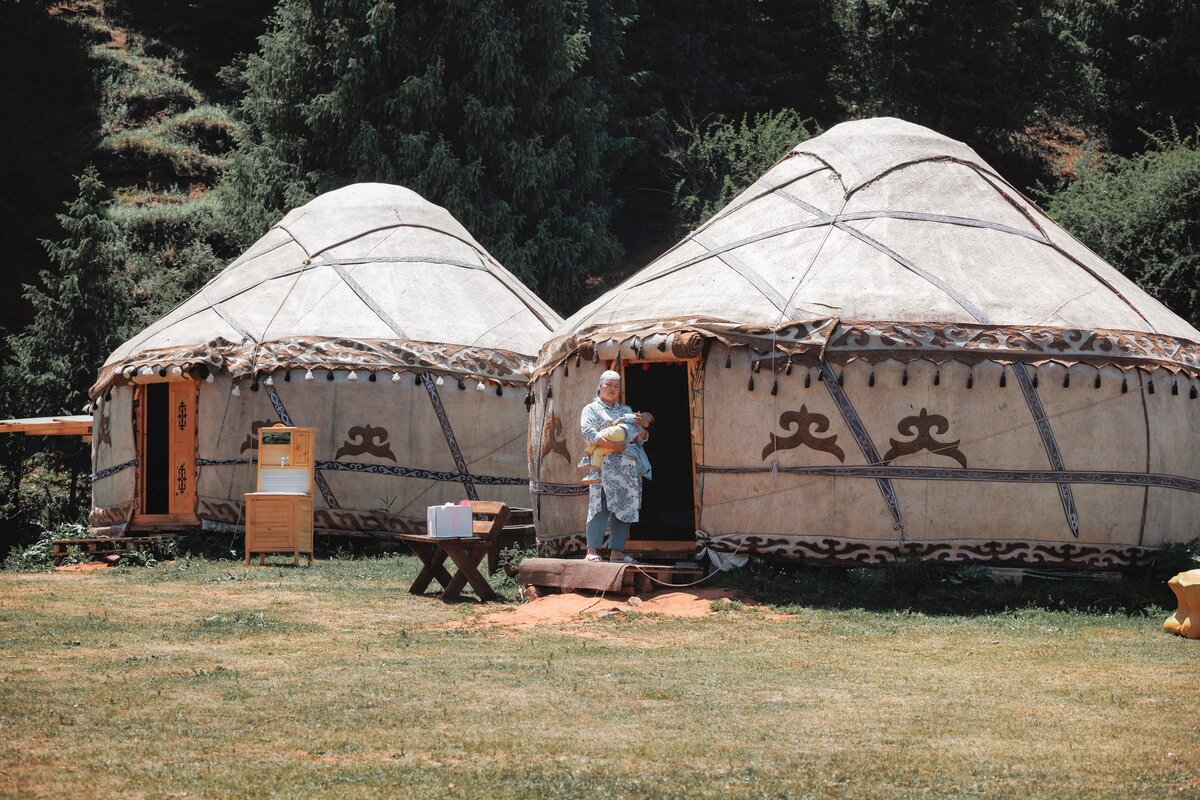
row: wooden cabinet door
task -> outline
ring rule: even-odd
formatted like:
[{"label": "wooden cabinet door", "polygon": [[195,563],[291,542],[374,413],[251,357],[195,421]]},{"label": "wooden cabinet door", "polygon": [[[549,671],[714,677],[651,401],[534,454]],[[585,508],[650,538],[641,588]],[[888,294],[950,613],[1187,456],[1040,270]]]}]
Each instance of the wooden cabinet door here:
[{"label": "wooden cabinet door", "polygon": [[292,465],[298,467],[308,467],[312,465],[312,431],[305,429],[297,429],[292,432],[292,438],[293,458]]},{"label": "wooden cabinet door", "polygon": [[170,466],[169,481],[169,514],[194,514],[196,495],[196,407],[197,385],[194,381],[172,381],[169,388],[169,462]]}]

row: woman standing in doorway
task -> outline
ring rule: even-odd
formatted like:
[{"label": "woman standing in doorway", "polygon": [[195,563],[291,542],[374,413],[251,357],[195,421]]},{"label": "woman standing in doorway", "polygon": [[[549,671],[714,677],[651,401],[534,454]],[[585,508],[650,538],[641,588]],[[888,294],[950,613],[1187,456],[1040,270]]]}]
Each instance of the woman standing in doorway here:
[{"label": "woman standing in doorway", "polygon": [[597,390],[597,398],[583,408],[580,420],[581,431],[587,445],[596,444],[611,451],[603,460],[600,473],[600,482],[589,485],[589,501],[586,528],[587,561],[599,561],[605,531],[611,522],[610,561],[621,563],[636,563],[623,552],[631,523],[637,521],[641,505],[642,479],[651,477],[640,440],[622,444],[607,441],[599,434],[604,428],[624,422],[644,428],[649,424],[648,416],[633,412],[629,406],[619,403],[621,378],[619,373],[609,370],[602,373]]}]

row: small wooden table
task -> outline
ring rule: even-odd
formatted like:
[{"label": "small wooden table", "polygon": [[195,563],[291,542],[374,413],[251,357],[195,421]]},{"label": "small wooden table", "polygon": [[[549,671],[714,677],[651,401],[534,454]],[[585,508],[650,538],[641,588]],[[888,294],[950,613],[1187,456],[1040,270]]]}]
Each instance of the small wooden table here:
[{"label": "small wooden table", "polygon": [[[408,592],[422,595],[435,578],[443,587],[442,600],[447,601],[457,599],[468,582],[482,601],[494,599],[495,593],[479,570],[479,565],[488,553],[490,546],[490,541],[479,537],[459,538],[442,538],[416,534],[402,534],[398,538],[406,542],[423,564],[422,569],[410,587]],[[448,557],[458,569],[452,576],[443,564]]]}]

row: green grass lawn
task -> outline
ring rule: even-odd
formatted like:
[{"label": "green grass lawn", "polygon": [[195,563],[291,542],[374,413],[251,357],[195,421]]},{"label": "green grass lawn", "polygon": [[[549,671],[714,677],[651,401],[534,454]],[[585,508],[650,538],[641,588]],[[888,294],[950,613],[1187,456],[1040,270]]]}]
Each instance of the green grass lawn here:
[{"label": "green grass lawn", "polygon": [[847,582],[835,603],[780,596],[774,615],[741,603],[698,620],[633,613],[514,631],[475,621],[495,608],[407,595],[414,558],[319,560],[312,569],[187,558],[153,567],[78,573],[0,573],[0,795],[7,797],[594,797],[599,798],[718,797],[1200,797],[1200,725],[1195,705],[1200,643],[1162,634],[1159,611],[1102,614],[1028,609],[954,614],[856,606]]}]

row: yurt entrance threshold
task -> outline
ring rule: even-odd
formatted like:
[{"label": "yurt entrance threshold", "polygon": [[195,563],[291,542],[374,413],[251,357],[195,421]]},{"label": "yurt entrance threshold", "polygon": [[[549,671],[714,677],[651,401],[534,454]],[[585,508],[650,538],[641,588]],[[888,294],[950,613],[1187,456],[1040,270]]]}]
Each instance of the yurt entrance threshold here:
[{"label": "yurt entrance threshold", "polygon": [[625,402],[635,410],[652,413],[655,419],[645,448],[653,469],[653,480],[643,481],[643,501],[639,521],[632,526],[628,548],[631,552],[649,554],[691,553],[694,549],[696,526],[693,481],[694,472],[691,437],[691,418],[688,363],[681,361],[628,362],[623,367]]},{"label": "yurt entrance threshold", "polygon": [[131,522],[131,530],[156,530],[195,526],[199,524],[195,514],[195,483],[197,382],[189,379],[180,379],[138,384],[135,388],[135,406],[138,453],[138,491],[137,510]]}]

